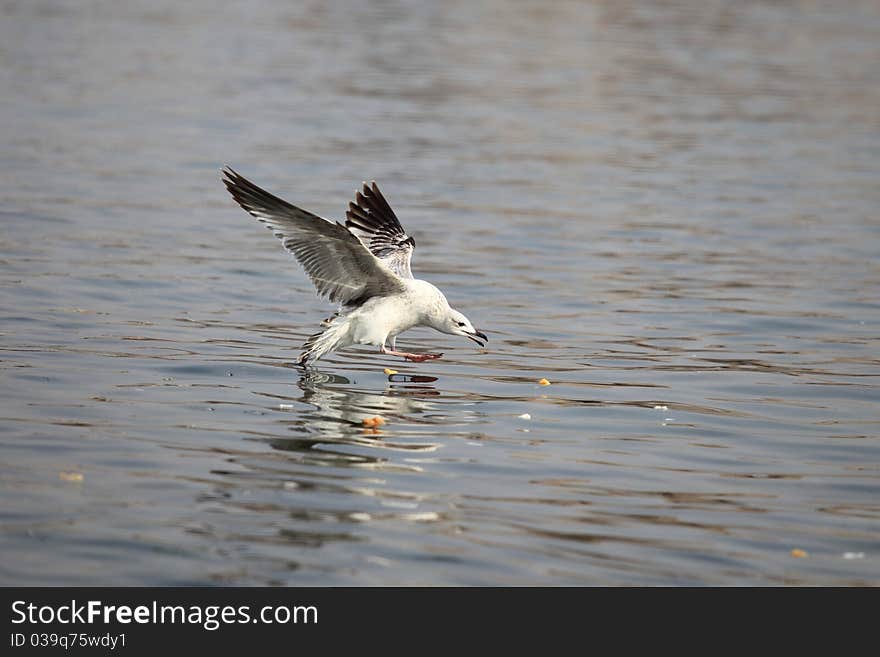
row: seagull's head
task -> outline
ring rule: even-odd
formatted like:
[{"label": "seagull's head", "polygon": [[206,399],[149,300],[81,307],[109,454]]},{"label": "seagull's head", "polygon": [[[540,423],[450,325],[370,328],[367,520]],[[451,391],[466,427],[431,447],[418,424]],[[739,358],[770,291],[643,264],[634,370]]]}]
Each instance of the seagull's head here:
[{"label": "seagull's head", "polygon": [[448,334],[465,336],[475,342],[482,348],[488,340],[487,336],[480,331],[476,330],[466,316],[459,312],[450,308],[444,324],[440,330]]}]

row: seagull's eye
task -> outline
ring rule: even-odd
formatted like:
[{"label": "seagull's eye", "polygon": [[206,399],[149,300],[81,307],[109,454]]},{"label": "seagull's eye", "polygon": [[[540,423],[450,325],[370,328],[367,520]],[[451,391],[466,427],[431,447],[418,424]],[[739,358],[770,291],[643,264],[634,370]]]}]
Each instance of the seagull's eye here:
[{"label": "seagull's eye", "polygon": [[457,322],[457,325],[460,327],[464,327],[465,325],[465,323],[463,322]]}]

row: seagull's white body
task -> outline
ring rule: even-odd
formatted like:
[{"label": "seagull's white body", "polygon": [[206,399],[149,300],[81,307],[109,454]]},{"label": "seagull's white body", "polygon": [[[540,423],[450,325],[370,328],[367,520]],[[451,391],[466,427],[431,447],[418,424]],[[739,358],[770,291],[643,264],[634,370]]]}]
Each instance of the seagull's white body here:
[{"label": "seagull's white body", "polygon": [[[354,345],[373,345],[382,348],[389,342],[392,351],[396,348],[396,336],[412,327],[442,325],[442,320],[449,308],[444,295],[434,286],[427,281],[412,279],[404,281],[405,290],[401,293],[389,296],[374,296],[356,309],[328,320],[326,329],[310,339],[322,354]],[[417,355],[414,360],[422,360]],[[414,355],[409,355],[412,361]]]},{"label": "seagull's white body", "polygon": [[[375,345],[383,352],[415,361],[438,358],[443,354],[416,354],[395,351],[396,336],[414,326],[428,326],[445,333],[465,336],[483,346],[481,340],[487,340],[485,335],[475,329],[464,315],[451,308],[442,292],[429,282],[413,278],[409,264],[416,243],[406,233],[374,182],[356,194],[356,202],[350,203],[345,224],[331,222],[294,206],[258,187],[227,167],[223,173],[225,186],[242,208],[269,227],[303,266],[320,295],[340,304],[340,311],[323,322],[324,329],[310,337],[304,345],[300,363],[306,364],[330,352],[353,345]],[[391,350],[385,347],[390,340]]]},{"label": "seagull's white body", "polygon": [[404,281],[405,290],[402,294],[385,297],[373,297],[358,308],[345,316],[345,320],[349,327],[352,344],[373,345],[382,345],[389,339],[393,342],[399,334],[413,327],[422,325],[431,326],[438,320],[442,318],[448,305],[444,296],[435,286],[423,280],[412,279]]}]

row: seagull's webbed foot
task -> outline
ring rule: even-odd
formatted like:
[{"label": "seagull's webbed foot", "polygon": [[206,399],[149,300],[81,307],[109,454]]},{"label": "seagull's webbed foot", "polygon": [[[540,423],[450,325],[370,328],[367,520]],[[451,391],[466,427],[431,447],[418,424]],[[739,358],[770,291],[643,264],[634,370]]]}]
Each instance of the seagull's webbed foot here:
[{"label": "seagull's webbed foot", "polygon": [[438,359],[442,357],[443,353],[434,353],[418,354],[407,352],[402,352],[394,350],[388,350],[383,345],[381,352],[388,355],[398,356],[413,362],[423,362],[427,360]]},{"label": "seagull's webbed foot", "polygon": [[439,359],[444,355],[441,353],[431,353],[419,354],[405,353],[401,355],[407,360],[415,362],[423,362],[427,360]]}]

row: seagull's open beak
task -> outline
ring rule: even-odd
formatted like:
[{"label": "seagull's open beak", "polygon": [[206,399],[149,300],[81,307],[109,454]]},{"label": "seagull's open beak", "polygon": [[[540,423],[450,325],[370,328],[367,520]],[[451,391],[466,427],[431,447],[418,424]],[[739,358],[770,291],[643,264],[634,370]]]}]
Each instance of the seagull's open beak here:
[{"label": "seagull's open beak", "polygon": [[485,334],[480,331],[476,331],[472,334],[470,333],[466,333],[466,336],[473,341],[477,343],[480,347],[484,347],[485,345],[480,339],[485,342],[488,342],[488,338]]}]

